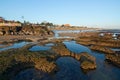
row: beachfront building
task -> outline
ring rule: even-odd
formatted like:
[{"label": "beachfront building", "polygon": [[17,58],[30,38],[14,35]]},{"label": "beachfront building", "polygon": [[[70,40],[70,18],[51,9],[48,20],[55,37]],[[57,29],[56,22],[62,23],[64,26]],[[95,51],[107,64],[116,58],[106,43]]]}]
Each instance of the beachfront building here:
[{"label": "beachfront building", "polygon": [[21,27],[21,23],[19,21],[15,21],[5,20],[4,18],[0,17],[0,35],[11,34],[16,34],[16,32],[18,32]]}]

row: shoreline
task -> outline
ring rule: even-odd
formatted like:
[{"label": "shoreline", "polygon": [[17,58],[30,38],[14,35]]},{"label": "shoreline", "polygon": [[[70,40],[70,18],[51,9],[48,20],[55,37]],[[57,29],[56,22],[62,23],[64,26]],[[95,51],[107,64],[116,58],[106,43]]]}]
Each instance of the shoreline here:
[{"label": "shoreline", "polygon": [[4,36],[0,36],[0,43],[7,42],[13,42],[21,40],[29,40],[35,42],[39,40],[46,39],[50,37],[52,37],[52,35],[41,36],[39,35],[6,35]]}]

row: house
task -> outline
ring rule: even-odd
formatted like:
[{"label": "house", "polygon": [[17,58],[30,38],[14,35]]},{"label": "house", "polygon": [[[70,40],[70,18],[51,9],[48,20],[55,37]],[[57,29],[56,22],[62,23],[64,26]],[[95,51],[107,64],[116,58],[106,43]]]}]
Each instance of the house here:
[{"label": "house", "polygon": [[65,27],[70,27],[70,24],[64,24]]}]

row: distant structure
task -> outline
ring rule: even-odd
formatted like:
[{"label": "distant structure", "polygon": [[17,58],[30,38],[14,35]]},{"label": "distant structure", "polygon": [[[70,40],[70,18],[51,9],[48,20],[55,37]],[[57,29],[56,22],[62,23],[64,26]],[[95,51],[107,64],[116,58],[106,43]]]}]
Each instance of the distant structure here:
[{"label": "distant structure", "polygon": [[17,26],[21,26],[21,23],[17,21],[10,21],[3,19],[5,18],[0,17],[0,26],[11,26],[12,27]]},{"label": "distant structure", "polygon": [[65,27],[70,27],[70,24],[64,24]]},{"label": "distant structure", "polygon": [[22,24],[18,21],[5,20],[3,17],[0,17],[0,35],[9,34],[16,34],[16,31],[17,33],[20,29]]}]

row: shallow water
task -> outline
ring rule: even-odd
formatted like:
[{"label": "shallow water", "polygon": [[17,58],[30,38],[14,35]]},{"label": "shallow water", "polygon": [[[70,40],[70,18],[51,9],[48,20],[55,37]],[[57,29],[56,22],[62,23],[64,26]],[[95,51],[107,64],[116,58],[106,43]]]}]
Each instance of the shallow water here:
[{"label": "shallow water", "polygon": [[48,43],[46,44],[45,45],[45,46],[50,47],[51,47],[55,45],[54,43]]},{"label": "shallow water", "polygon": [[90,53],[92,51],[90,49],[82,45],[78,44],[74,41],[65,41],[63,42],[68,49],[69,50],[73,52],[79,54],[77,53],[86,52]]},{"label": "shallow water", "polygon": [[[20,48],[30,43],[28,42],[23,41],[21,42],[14,43],[11,45],[6,47],[0,48],[0,51],[2,51],[14,48]],[[4,46],[5,46],[5,45],[4,44]]]},{"label": "shallow water", "polygon": [[34,46],[33,46],[28,50],[31,51],[45,51],[51,49],[51,47],[46,46],[42,46],[36,45]]},{"label": "shallow water", "polygon": [[57,59],[56,63],[59,67],[60,70],[55,74],[55,80],[82,80],[83,77],[85,79],[83,80],[88,80],[88,77],[82,73],[81,69],[80,68],[80,63],[78,61],[71,57],[59,57],[61,58]]},{"label": "shallow water", "polygon": [[72,38],[70,36],[66,36],[62,37],[59,36],[59,33],[80,33],[82,31],[78,30],[53,30],[54,34],[54,38]]},{"label": "shallow water", "polygon": [[[88,49],[90,48],[76,43],[76,41],[65,41],[63,42],[69,50],[77,54],[80,54],[82,52],[87,52],[95,57],[96,57],[97,69],[89,71],[90,72],[84,73],[83,73],[80,67],[80,62],[71,57],[61,57],[56,60],[56,64],[59,66],[59,70],[51,79],[49,75],[45,74],[41,74],[42,73],[34,69],[29,69],[22,71],[16,75],[17,76],[13,79],[16,80],[34,80],[32,79],[37,80],[120,80],[120,68],[117,67],[104,61],[105,59],[105,55],[103,53],[95,51]],[[46,46],[37,46],[39,45],[34,46],[28,50],[34,51],[47,50],[51,49],[52,46],[54,46],[54,44],[50,43],[46,44],[44,45]],[[15,43],[11,46],[5,47],[7,48],[0,48],[0,52],[2,50],[5,50],[13,48],[19,48],[25,46],[25,45],[30,43],[26,42],[22,41],[24,42]],[[40,76],[41,75],[44,77],[42,79]]]},{"label": "shallow water", "polygon": [[18,74],[16,74],[18,75],[11,80],[52,80],[50,76],[46,73],[42,72],[39,70],[32,68],[31,69],[27,69],[23,71],[22,71]]},{"label": "shallow water", "polygon": [[[74,41],[65,41],[67,42],[63,42],[69,50],[73,52],[79,54],[77,53],[83,52],[87,52],[95,57],[96,57],[97,69],[91,71],[86,74],[84,74],[84,78],[85,79],[80,79],[83,80],[120,80],[120,75],[119,77],[120,73],[120,68],[117,67],[111,64],[109,64],[104,61],[105,59],[105,55],[102,53],[90,50],[90,49],[85,46],[78,44]],[[74,68],[74,66],[71,66],[75,69],[76,69],[76,67]],[[83,76],[83,74],[81,71],[82,74],[78,74],[81,75]],[[78,68],[77,68],[78,71],[80,69]],[[73,72],[71,71],[73,70],[69,71],[69,72]],[[69,59],[68,62],[69,64]],[[64,60],[63,63],[64,65]],[[69,80],[68,78],[67,80]],[[78,78],[77,80],[79,80]]]},{"label": "shallow water", "polygon": [[120,48],[111,48],[111,50],[116,51],[120,51]]}]

